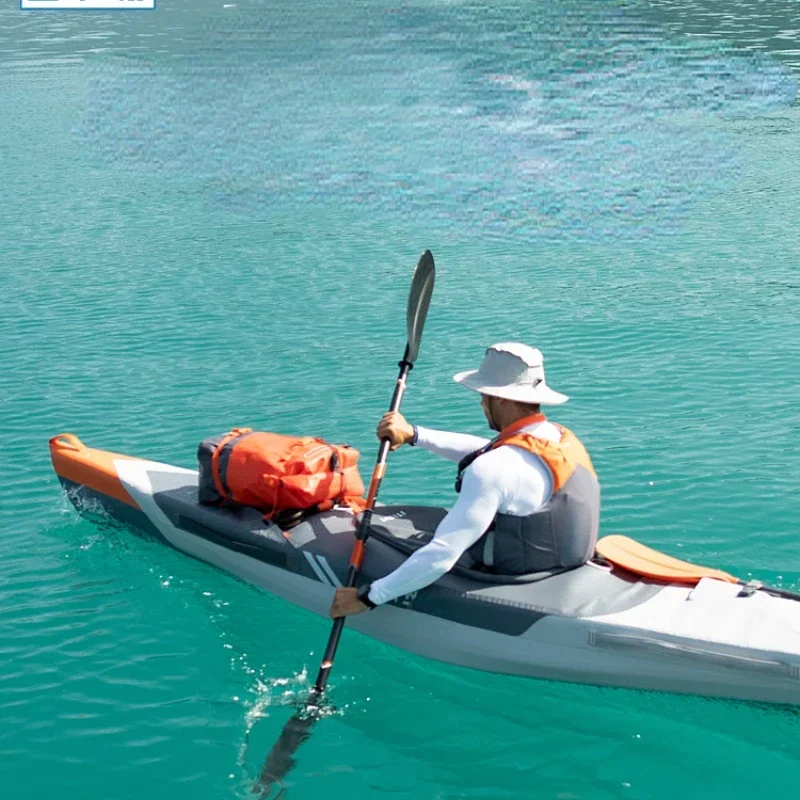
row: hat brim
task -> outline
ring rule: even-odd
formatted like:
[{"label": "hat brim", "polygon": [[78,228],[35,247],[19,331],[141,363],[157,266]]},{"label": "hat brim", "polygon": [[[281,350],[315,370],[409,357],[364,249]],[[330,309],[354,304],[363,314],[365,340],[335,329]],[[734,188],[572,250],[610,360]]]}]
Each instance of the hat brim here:
[{"label": "hat brim", "polygon": [[479,370],[469,370],[454,375],[453,380],[463,386],[481,394],[512,400],[519,402],[536,404],[557,405],[567,402],[569,397],[548,387],[543,381],[535,387],[521,385],[491,386],[485,384]]}]

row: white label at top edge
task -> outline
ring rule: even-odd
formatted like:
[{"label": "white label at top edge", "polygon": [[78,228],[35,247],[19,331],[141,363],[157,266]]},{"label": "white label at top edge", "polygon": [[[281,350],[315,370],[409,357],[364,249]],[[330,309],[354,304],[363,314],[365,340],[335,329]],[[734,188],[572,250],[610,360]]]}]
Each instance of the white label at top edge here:
[{"label": "white label at top edge", "polygon": [[20,10],[156,10],[156,0],[20,0]]}]

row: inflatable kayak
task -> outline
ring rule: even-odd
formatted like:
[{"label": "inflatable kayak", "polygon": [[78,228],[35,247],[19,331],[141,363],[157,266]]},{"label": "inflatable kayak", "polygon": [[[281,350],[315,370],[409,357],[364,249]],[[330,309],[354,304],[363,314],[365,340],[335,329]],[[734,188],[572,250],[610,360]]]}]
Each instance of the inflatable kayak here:
[{"label": "inflatable kayak", "polygon": [[[458,567],[431,586],[348,620],[349,628],[423,656],[466,667],[535,678],[793,704],[800,704],[800,603],[796,594],[742,583],[727,574],[677,561],[623,537],[609,536],[598,542],[598,559],[566,572],[524,576],[498,576]],[[87,447],[70,433],[50,440],[52,464],[70,500],[79,511],[93,511],[156,537],[182,551],[322,616],[328,613],[334,589],[343,583],[352,548],[355,519],[351,510],[337,508],[309,517],[286,532],[266,521],[256,509],[232,510],[199,504],[195,471]],[[445,511],[430,507],[382,506],[376,509],[363,567],[364,580],[374,580],[392,571],[411,551],[428,540]]]}]

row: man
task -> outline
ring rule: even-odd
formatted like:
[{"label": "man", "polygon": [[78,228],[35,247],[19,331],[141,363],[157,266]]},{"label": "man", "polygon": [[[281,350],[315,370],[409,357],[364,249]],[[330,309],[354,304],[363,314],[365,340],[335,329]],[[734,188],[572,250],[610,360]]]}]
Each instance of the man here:
[{"label": "man", "polygon": [[427,586],[449,571],[467,550],[474,561],[500,574],[521,574],[578,566],[593,556],[598,533],[600,496],[598,481],[586,450],[572,432],[547,420],[540,410],[542,404],[559,405],[569,398],[546,385],[541,351],[518,343],[503,343],[490,346],[479,369],[455,374],[454,381],[481,394],[481,405],[490,428],[500,433],[491,441],[474,436],[427,429],[409,424],[399,412],[387,413],[377,427],[378,438],[388,438],[393,450],[405,444],[421,447],[460,464],[456,483],[459,499],[437,527],[432,541],[412,554],[401,566],[382,579],[358,588],[338,588],[331,609],[331,617],[356,614]]}]

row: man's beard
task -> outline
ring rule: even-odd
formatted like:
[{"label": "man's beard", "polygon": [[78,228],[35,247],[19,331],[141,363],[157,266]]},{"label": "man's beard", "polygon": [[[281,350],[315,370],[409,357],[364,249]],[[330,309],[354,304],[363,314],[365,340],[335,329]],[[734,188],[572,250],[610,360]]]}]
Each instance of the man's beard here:
[{"label": "man's beard", "polygon": [[495,416],[493,412],[492,401],[488,399],[487,405],[486,414],[485,414],[489,428],[494,431],[499,432],[501,429],[495,420]]}]

